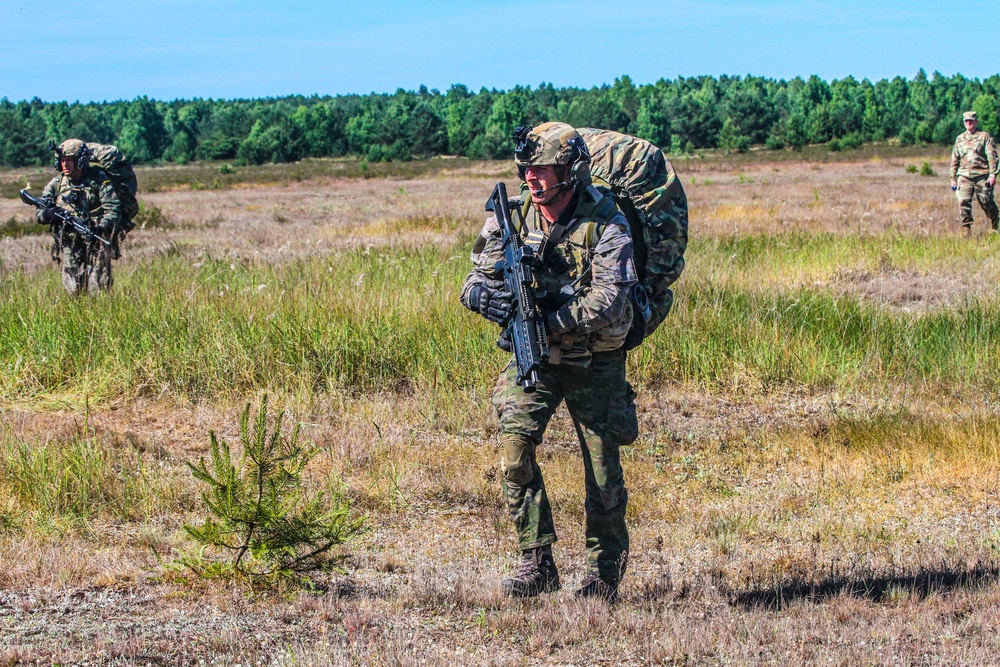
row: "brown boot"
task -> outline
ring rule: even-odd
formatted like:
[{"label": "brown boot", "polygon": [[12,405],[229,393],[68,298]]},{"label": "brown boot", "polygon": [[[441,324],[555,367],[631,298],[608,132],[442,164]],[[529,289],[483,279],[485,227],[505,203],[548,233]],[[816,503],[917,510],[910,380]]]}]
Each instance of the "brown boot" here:
[{"label": "brown boot", "polygon": [[542,547],[523,551],[520,565],[516,574],[512,577],[504,579],[501,583],[501,587],[508,597],[522,598],[538,596],[541,592],[552,592],[561,589],[557,568],[552,555],[551,544]]},{"label": "brown boot", "polygon": [[963,225],[962,230],[962,236],[965,237],[971,237],[972,235],[972,229],[971,225]]},{"label": "brown boot", "polygon": [[590,572],[583,580],[580,587],[575,593],[575,597],[580,598],[600,598],[610,603],[616,602],[618,595],[619,581],[613,581],[603,578],[598,573]]}]

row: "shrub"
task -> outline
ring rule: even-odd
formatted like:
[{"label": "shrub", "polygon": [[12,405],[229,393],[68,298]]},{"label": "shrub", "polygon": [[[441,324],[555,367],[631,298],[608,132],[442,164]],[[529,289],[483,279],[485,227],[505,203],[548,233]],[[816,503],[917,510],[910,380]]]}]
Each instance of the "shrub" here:
[{"label": "shrub", "polygon": [[919,174],[922,176],[934,176],[937,174],[933,169],[928,161],[924,161],[920,169]]},{"label": "shrub", "polygon": [[905,168],[906,172],[912,174],[917,173],[919,170],[917,166],[912,164],[905,166]]},{"label": "shrub", "polygon": [[864,144],[864,138],[859,132],[851,132],[840,139],[841,147],[846,150],[859,148]]},{"label": "shrub", "polygon": [[346,541],[362,529],[363,520],[351,518],[347,500],[339,493],[309,495],[301,487],[301,474],[316,452],[298,444],[299,428],[295,428],[290,438],[282,437],[282,412],[275,419],[273,431],[268,432],[267,398],[265,394],[251,430],[249,402],[240,417],[240,436],[243,452],[238,464],[234,464],[229,446],[210,431],[210,465],[202,457],[197,465],[188,464],[195,478],[209,486],[202,498],[211,515],[199,527],[184,525],[186,532],[199,543],[231,554],[231,560],[206,564],[201,558],[186,557],[181,563],[202,575],[283,576],[325,568],[331,564],[327,554],[331,548]]},{"label": "shrub", "polygon": [[139,205],[139,210],[133,221],[139,228],[147,228],[170,229],[175,227],[174,222],[162,210],[159,206],[140,200]]}]

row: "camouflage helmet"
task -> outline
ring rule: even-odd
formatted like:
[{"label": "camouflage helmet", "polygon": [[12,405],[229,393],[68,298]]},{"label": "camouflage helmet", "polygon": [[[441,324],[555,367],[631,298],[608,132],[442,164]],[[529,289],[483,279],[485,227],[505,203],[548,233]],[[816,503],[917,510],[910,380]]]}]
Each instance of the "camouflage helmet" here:
[{"label": "camouflage helmet", "polygon": [[86,169],[89,165],[89,160],[91,153],[85,142],[78,139],[72,138],[64,141],[53,149],[55,156],[55,166],[57,170],[62,170],[59,161],[65,157],[72,157],[77,159],[77,168]]},{"label": "camouflage helmet", "polygon": [[519,175],[524,181],[524,169],[529,166],[561,165],[570,167],[570,180],[576,185],[585,187],[591,184],[591,179],[589,166],[590,156],[586,143],[577,131],[569,124],[558,122],[546,122],[535,127],[519,126],[514,130],[513,138],[515,143],[514,159],[519,169]]}]

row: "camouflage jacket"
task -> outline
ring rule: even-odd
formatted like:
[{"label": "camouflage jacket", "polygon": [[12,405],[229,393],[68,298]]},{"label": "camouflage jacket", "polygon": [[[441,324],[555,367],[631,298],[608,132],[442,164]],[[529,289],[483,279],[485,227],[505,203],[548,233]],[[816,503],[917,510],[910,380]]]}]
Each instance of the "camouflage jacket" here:
[{"label": "camouflage jacket", "polygon": [[[84,173],[80,181],[74,184],[66,174],[60,174],[51,180],[43,190],[42,197],[51,199],[58,205],[85,219],[89,219],[93,226],[104,224],[118,230],[121,226],[121,203],[112,183],[104,171],[96,167],[90,167]],[[42,210],[37,210],[35,219],[42,224]],[[66,236],[73,236],[73,230],[64,228],[62,233]]]},{"label": "camouflage jacket", "polygon": [[[633,248],[626,221],[611,199],[602,195],[596,188],[590,187],[579,198],[563,239],[549,251],[541,267],[536,269],[537,288],[536,297],[551,334],[550,346],[554,351],[549,362],[588,366],[592,353],[620,349],[631,326],[632,312],[629,289],[637,280],[633,257]],[[472,287],[485,281],[503,279],[495,267],[503,258],[500,227],[495,217],[489,217],[474,245],[471,255],[473,267],[463,286],[461,299],[466,308],[475,309],[469,298]],[[521,232],[526,244],[538,248],[545,238],[540,215],[532,206],[527,212]]]},{"label": "camouflage jacket", "polygon": [[974,135],[964,131],[956,140],[952,153],[950,169],[951,180],[959,175],[970,178],[986,176],[998,173],[998,164],[997,153],[993,138],[990,134],[980,129]]}]

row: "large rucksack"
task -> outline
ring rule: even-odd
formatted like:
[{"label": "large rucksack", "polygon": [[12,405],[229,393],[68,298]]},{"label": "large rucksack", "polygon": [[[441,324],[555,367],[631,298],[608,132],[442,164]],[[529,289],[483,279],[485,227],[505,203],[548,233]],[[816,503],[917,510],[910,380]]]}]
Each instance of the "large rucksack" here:
[{"label": "large rucksack", "polygon": [[122,222],[122,227],[126,233],[132,230],[136,225],[131,221],[139,213],[139,205],[136,197],[137,191],[137,181],[134,171],[130,162],[123,152],[114,145],[107,145],[88,143],[87,147],[91,153],[91,164],[98,166],[103,169],[110,179],[121,202]]},{"label": "large rucksack", "polygon": [[688,235],[688,207],[685,193],[675,171],[660,149],[647,141],[617,132],[592,128],[577,129],[588,146],[591,158],[590,166],[595,185],[610,193],[629,222],[635,253],[635,262],[640,283],[645,290],[649,303],[649,313],[644,331],[637,332],[639,339],[652,333],[665,320],[675,298],[670,287],[678,278],[684,267],[683,255],[686,248]]}]

